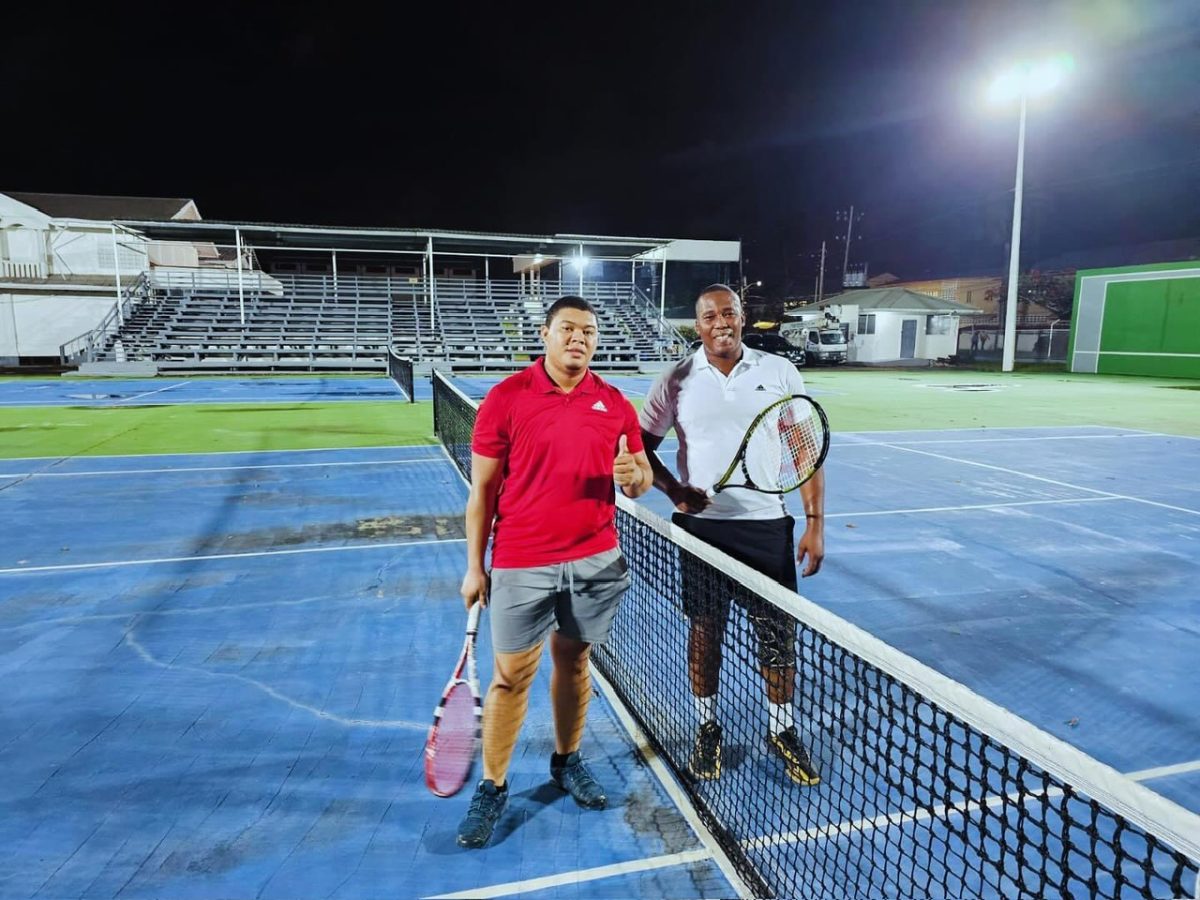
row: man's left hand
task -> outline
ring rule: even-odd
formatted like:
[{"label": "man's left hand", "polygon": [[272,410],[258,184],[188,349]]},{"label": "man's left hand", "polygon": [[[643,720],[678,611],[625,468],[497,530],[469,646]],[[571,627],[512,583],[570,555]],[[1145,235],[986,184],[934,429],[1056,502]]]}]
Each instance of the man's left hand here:
[{"label": "man's left hand", "polygon": [[627,438],[623,433],[619,438],[617,453],[613,463],[613,479],[617,485],[622,487],[640,485],[643,479],[643,475],[633,454],[629,452],[627,445]]},{"label": "man's left hand", "polygon": [[[796,551],[797,563],[802,566],[801,575],[805,577],[816,574],[820,569],[824,556],[823,518],[811,518],[806,518],[806,527],[798,542]],[[803,565],[807,561],[807,565]]]}]

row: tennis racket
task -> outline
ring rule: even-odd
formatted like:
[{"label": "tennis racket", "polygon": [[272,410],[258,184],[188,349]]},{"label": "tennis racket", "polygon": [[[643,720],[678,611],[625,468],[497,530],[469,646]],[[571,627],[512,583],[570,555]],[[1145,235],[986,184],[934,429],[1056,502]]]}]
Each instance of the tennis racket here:
[{"label": "tennis racket", "polygon": [[436,709],[425,747],[425,777],[427,786],[435,796],[444,797],[453,795],[465,784],[472,768],[481,736],[482,705],[476,666],[475,646],[482,606],[478,602],[470,608],[463,647],[453,673],[444,690]]},{"label": "tennis racket", "polygon": [[830,439],[827,416],[818,403],[808,396],[797,394],[776,401],[760,412],[751,423],[732,462],[719,480],[707,493],[711,497],[730,488],[741,488],[772,494],[784,494],[799,488],[819,470],[827,455]]}]

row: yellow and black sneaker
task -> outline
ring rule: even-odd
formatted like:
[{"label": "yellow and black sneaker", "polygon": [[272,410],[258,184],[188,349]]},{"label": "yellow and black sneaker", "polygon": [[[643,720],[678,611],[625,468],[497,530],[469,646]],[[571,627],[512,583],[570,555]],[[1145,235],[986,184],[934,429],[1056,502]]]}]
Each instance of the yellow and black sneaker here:
[{"label": "yellow and black sneaker", "polygon": [[718,778],[721,771],[721,752],[722,730],[720,724],[714,720],[701,724],[689,764],[689,770],[696,779],[709,780]]},{"label": "yellow and black sneaker", "polygon": [[811,760],[809,753],[802,744],[794,727],[790,727],[777,734],[768,735],[766,739],[769,751],[784,762],[788,777],[796,783],[807,786],[820,784],[820,776]]}]

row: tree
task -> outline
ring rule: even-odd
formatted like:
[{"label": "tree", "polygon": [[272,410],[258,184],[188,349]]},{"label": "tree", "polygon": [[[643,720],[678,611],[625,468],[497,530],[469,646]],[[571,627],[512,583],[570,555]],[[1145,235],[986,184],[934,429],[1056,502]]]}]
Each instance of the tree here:
[{"label": "tree", "polygon": [[[1045,307],[1060,318],[1069,319],[1072,313],[1075,281],[1075,270],[1044,272],[1034,270],[1019,274],[1017,295],[1019,315],[1022,303],[1036,303]],[[999,309],[1003,317],[1002,309],[1009,290],[1006,277],[999,288]]]}]

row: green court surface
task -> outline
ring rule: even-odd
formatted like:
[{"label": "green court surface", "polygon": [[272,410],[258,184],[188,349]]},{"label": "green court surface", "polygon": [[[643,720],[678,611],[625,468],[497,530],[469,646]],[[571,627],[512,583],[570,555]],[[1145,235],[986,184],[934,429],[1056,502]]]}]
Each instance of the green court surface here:
[{"label": "green court surface", "polygon": [[807,385],[829,413],[835,431],[874,431],[958,428],[1100,425],[1200,437],[1200,380],[1126,376],[1080,375],[1059,372],[1023,371],[1012,373],[955,370],[885,371],[812,369],[803,372]]},{"label": "green court surface", "polygon": [[431,403],[384,402],[340,403],[218,404],[165,406],[111,407],[33,407],[0,409],[0,456],[7,458],[57,456],[256,451],[320,448],[343,448],[436,443],[432,435]]},{"label": "green court surface", "polygon": [[[810,389],[828,411],[834,430],[846,432],[960,428],[1101,425],[1200,437],[1200,382],[1192,380],[1027,371],[1007,374],[964,370],[862,370],[813,368],[803,372]],[[0,458],[188,452],[218,452],[434,444],[430,404],[381,401],[129,406],[37,406],[0,408]],[[612,378],[620,386],[626,379]]]}]

